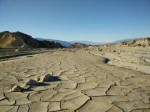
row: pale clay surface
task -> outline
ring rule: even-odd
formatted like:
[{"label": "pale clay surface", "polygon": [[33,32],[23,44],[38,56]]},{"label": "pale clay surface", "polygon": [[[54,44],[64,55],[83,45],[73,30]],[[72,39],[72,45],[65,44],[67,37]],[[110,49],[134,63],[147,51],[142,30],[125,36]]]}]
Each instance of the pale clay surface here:
[{"label": "pale clay surface", "polygon": [[[30,57],[25,56],[0,62],[0,112],[67,112],[150,112],[150,47],[109,47],[91,47],[87,49],[75,50],[68,50],[52,52],[34,55]],[[50,80],[48,79],[50,76]]]}]

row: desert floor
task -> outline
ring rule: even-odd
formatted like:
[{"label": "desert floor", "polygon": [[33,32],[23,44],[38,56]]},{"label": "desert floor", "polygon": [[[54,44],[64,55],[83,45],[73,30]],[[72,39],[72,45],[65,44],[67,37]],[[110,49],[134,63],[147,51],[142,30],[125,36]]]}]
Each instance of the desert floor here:
[{"label": "desert floor", "polygon": [[62,112],[125,112],[150,112],[150,47],[90,47],[83,49],[72,49],[56,50],[56,51],[32,55],[30,56],[24,56],[18,57],[4,61],[0,61],[0,112],[49,112],[53,111]]}]

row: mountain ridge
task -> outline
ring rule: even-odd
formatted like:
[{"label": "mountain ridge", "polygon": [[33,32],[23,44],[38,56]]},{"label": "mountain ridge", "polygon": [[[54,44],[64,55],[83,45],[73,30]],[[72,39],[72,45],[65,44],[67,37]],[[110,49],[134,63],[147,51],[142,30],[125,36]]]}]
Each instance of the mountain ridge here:
[{"label": "mountain ridge", "polygon": [[60,48],[67,47],[76,46],[76,43],[86,45],[111,45],[128,46],[149,46],[150,44],[150,37],[140,38],[128,39],[120,40],[113,42],[108,43],[100,42],[84,41],[65,41],[52,39],[36,38],[24,33],[18,31],[16,32],[2,31],[4,32],[0,32],[0,48]]},{"label": "mountain ridge", "polygon": [[15,32],[3,31],[5,32],[0,32],[0,48],[61,48],[65,47],[60,44],[52,41],[52,42],[44,40],[42,41],[40,41],[27,34],[20,32]]}]

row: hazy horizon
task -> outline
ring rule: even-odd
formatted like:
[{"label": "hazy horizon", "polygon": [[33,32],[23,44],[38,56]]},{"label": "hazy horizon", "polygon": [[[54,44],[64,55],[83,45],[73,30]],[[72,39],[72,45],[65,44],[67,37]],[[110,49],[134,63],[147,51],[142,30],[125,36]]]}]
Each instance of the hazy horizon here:
[{"label": "hazy horizon", "polygon": [[127,39],[149,37],[150,35],[150,12],[149,14],[150,8],[150,1],[148,0],[107,0],[43,0],[45,1],[39,0],[25,0],[27,1],[15,0],[12,1],[8,0],[0,0],[0,12],[1,16],[0,21],[0,32],[5,31],[9,31],[13,32],[18,31],[29,34],[34,37],[40,38],[53,39],[67,41],[81,41],[104,42],[113,42],[119,40]]}]

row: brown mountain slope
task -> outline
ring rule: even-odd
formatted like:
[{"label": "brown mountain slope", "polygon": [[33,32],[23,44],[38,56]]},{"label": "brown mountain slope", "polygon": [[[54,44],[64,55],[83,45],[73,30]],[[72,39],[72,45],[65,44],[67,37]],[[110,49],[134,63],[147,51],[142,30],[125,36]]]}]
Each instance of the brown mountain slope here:
[{"label": "brown mountain slope", "polygon": [[40,41],[33,38],[32,37],[32,36],[19,32],[15,32],[13,33],[6,31],[5,32],[1,32],[0,35],[0,48],[60,48],[64,47],[60,44],[52,41],[53,42],[47,41]]},{"label": "brown mountain slope", "polygon": [[137,39],[130,41],[122,42],[117,45],[126,46],[150,46],[150,38],[143,38],[141,39]]},{"label": "brown mountain slope", "polygon": [[3,48],[12,48],[13,46],[18,47],[20,47],[18,46],[23,44],[23,42],[22,38],[18,38],[18,39],[13,35],[9,32],[7,32],[3,34],[0,39],[0,47]]}]

